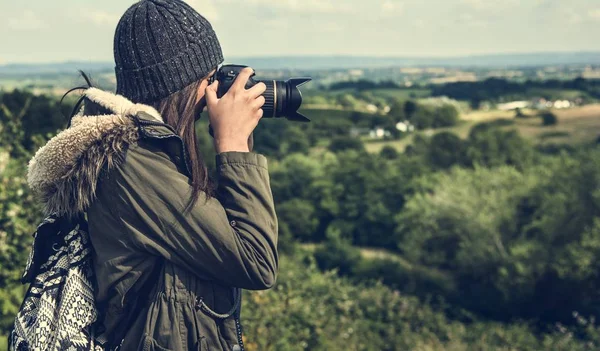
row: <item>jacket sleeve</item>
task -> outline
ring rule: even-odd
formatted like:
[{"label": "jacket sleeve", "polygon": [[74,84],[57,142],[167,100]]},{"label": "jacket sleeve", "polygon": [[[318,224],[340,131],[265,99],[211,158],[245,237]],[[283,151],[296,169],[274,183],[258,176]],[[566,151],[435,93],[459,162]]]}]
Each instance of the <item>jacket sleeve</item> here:
[{"label": "jacket sleeve", "polygon": [[195,206],[184,214],[183,210],[190,199],[192,188],[190,178],[184,173],[179,171],[171,156],[152,143],[141,140],[138,144],[132,144],[123,163],[116,168],[114,200],[124,206],[118,206],[125,212],[121,216],[133,246],[149,253],[162,256],[176,264],[188,269],[202,279],[212,280],[230,286],[253,290],[268,289],[275,284],[278,268],[277,238],[278,224],[270,184],[266,158],[262,155],[250,152],[227,152],[216,155],[218,182],[216,197],[208,199],[203,191]]}]

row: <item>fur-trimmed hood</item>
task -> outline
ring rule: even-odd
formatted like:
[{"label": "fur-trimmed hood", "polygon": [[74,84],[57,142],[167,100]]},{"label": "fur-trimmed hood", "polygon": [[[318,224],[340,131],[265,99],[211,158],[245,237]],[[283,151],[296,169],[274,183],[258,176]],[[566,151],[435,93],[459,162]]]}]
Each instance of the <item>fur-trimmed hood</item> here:
[{"label": "fur-trimmed hood", "polygon": [[153,107],[142,104],[134,104],[125,97],[95,88],[89,88],[84,93],[84,106],[78,114],[72,118],[70,127],[60,132],[39,149],[29,163],[27,179],[30,187],[43,203],[45,215],[53,213],[60,215],[74,216],[86,210],[95,197],[96,185],[102,169],[106,164],[109,169],[122,159],[123,152],[129,143],[136,142],[139,138],[139,131],[132,117],[139,113],[144,112],[159,122],[163,122],[161,116]]}]

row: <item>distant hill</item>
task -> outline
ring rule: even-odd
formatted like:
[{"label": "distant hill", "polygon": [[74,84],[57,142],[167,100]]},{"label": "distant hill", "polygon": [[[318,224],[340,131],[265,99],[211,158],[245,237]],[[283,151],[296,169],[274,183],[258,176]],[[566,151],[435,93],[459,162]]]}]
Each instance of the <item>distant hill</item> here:
[{"label": "distant hill", "polygon": [[[572,65],[593,64],[600,65],[600,52],[575,52],[571,53],[545,53],[511,54],[477,55],[472,56],[436,58],[428,57],[386,57],[332,56],[301,56],[279,57],[236,57],[228,58],[226,62],[245,64],[263,70],[269,69],[278,70],[284,69],[305,70],[336,69],[367,68],[422,66],[467,67],[514,67],[537,66]],[[72,73],[80,69],[90,72],[112,72],[114,67],[113,62],[76,62],[70,61],[62,63],[34,64],[10,64],[0,65],[0,76],[7,76],[41,74],[55,74]]]},{"label": "distant hill", "polygon": [[262,69],[326,69],[375,68],[395,66],[400,67],[414,66],[475,67],[500,67],[570,65],[593,64],[600,65],[600,52],[581,52],[577,53],[544,53],[522,54],[503,54],[441,58],[423,57],[368,57],[346,56],[323,56],[287,57],[258,57],[236,58],[234,62],[238,62]]},{"label": "distant hill", "polygon": [[113,71],[114,65],[113,63],[103,62],[88,62],[66,61],[68,62],[56,63],[32,64],[10,64],[0,65],[0,75],[29,75],[38,74],[36,75],[45,74],[71,74],[80,69],[89,72],[96,72]]}]

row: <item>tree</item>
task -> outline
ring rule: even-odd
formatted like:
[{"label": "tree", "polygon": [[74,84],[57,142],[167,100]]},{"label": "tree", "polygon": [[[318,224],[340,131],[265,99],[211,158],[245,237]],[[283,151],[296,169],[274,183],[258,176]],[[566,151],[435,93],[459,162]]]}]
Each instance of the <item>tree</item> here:
[{"label": "tree", "polygon": [[555,114],[549,111],[547,111],[541,115],[542,119],[542,124],[545,126],[552,126],[558,124],[558,119]]},{"label": "tree", "polygon": [[397,159],[399,155],[399,152],[394,147],[387,145],[382,148],[379,155],[385,159],[390,160]]},{"label": "tree", "polygon": [[418,105],[415,111],[412,115],[410,121],[417,129],[426,129],[434,127],[434,125],[436,118],[436,111],[432,106]]},{"label": "tree", "polygon": [[[277,208],[278,219],[282,222],[286,223],[286,230],[289,230],[291,236],[300,241],[313,241],[318,224],[318,219],[316,215],[314,206],[310,201],[298,198],[294,198],[278,205]],[[284,233],[285,236],[288,233]]]},{"label": "tree", "polygon": [[299,127],[295,126],[289,126],[285,131],[284,139],[280,148],[280,152],[284,154],[297,153],[302,153],[306,154],[310,149],[310,143],[306,134]]},{"label": "tree", "polygon": [[[474,311],[498,318],[505,318],[519,313],[520,305],[519,297],[527,295],[525,290],[533,280],[523,282],[520,287],[515,280],[519,276],[503,277],[501,268],[511,264],[510,256],[519,254],[511,249],[519,242],[516,233],[515,209],[539,181],[535,173],[523,174],[511,167],[504,166],[494,169],[478,168],[474,170],[454,169],[448,173],[439,173],[422,180],[415,193],[407,202],[402,212],[396,216],[397,236],[401,238],[398,247],[411,262],[444,270],[453,276],[457,286],[469,286],[455,302]],[[503,299],[506,294],[515,297],[509,302]]]},{"label": "tree", "polygon": [[510,130],[506,131],[495,127],[488,123],[482,123],[474,126],[471,130],[467,141],[466,158],[467,162],[472,165],[479,165],[493,167],[503,165],[513,165],[522,168],[531,163],[534,157],[534,152],[533,147],[514,130]]},{"label": "tree", "polygon": [[451,167],[454,165],[459,165],[464,162],[465,154],[465,143],[455,134],[448,132],[442,132],[434,135],[431,139],[428,152],[428,159],[431,165],[436,168],[446,169]]},{"label": "tree", "polygon": [[414,115],[418,108],[418,106],[416,102],[412,100],[409,100],[405,102],[404,107],[404,114],[408,120],[412,120],[413,115]]},{"label": "tree", "polygon": [[435,109],[435,118],[431,126],[435,128],[448,127],[453,126],[457,124],[459,119],[459,113],[455,106],[447,104]]},{"label": "tree", "polygon": [[406,106],[404,101],[399,99],[394,99],[390,106],[390,110],[388,114],[388,116],[392,117],[396,122],[407,120],[407,116],[406,112],[405,107]]},{"label": "tree", "polygon": [[333,152],[338,152],[342,151],[349,150],[365,151],[364,144],[360,139],[351,137],[337,137],[332,139],[329,146],[329,150]]}]

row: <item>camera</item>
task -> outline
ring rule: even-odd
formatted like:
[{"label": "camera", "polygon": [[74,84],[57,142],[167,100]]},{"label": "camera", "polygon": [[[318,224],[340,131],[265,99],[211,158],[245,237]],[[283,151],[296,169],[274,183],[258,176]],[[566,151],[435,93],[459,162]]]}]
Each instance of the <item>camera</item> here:
[{"label": "camera", "polygon": [[[263,117],[272,118],[284,117],[291,121],[305,122],[309,122],[309,119],[297,111],[300,107],[302,103],[302,95],[298,87],[312,80],[313,79],[307,77],[299,78],[291,78],[286,81],[266,80],[254,80],[254,72],[247,82],[245,88],[248,89],[261,81],[267,86],[266,90],[262,95],[266,99],[263,108]],[[211,84],[215,79],[219,81],[217,96],[220,98],[229,90],[236,78],[243,69],[247,67],[243,65],[235,65],[223,65],[210,80]]]}]

